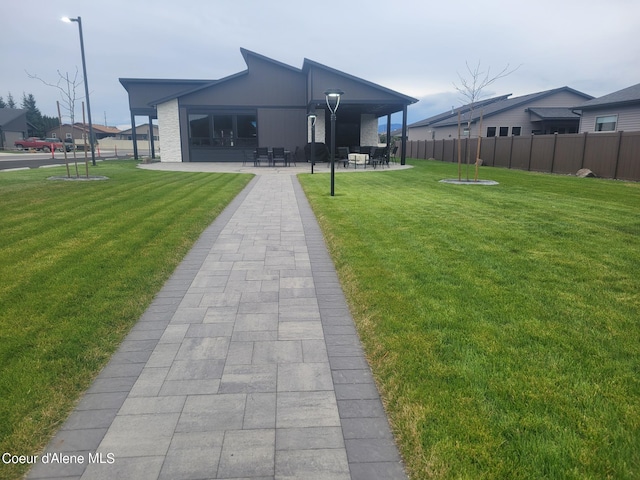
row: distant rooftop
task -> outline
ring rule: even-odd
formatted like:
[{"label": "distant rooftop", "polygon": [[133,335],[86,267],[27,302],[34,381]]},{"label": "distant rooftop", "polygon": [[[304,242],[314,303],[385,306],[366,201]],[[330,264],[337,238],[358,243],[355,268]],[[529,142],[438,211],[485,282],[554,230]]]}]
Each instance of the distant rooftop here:
[{"label": "distant rooftop", "polygon": [[590,100],[574,108],[577,110],[584,110],[601,107],[607,105],[621,105],[635,103],[640,103],[640,83],[601,97]]}]

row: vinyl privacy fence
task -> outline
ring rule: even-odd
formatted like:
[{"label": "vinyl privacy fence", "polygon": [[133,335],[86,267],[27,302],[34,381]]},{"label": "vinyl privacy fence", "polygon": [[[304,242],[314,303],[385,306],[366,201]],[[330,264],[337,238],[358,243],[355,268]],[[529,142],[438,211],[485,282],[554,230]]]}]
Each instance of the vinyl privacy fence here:
[{"label": "vinyl privacy fence", "polygon": [[[597,133],[541,135],[482,138],[480,157],[485,165],[541,172],[564,174],[574,174],[582,168],[588,168],[600,177],[625,180],[640,181],[640,132],[613,132],[611,133]],[[422,159],[431,158],[447,162],[457,162],[458,139],[453,139],[443,140],[411,141],[407,142],[407,157]],[[460,140],[462,163],[466,164],[467,150],[470,149],[471,163],[475,163],[478,138]]]}]

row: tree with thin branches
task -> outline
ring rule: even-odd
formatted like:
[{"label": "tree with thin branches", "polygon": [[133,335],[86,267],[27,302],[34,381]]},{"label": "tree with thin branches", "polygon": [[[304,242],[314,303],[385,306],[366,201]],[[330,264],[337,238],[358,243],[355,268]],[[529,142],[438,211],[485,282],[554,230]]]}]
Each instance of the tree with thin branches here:
[{"label": "tree with thin branches", "polygon": [[75,75],[71,76],[68,71],[63,74],[57,69],[58,79],[56,83],[48,82],[37,75],[26,72],[29,78],[36,79],[48,86],[55,88],[59,91],[63,108],[68,115],[71,125],[73,126],[75,122],[75,104],[78,97],[76,95],[76,89],[84,83],[78,79],[79,72],[77,66],[76,68]]},{"label": "tree with thin branches", "polygon": [[[498,74],[492,75],[490,66],[484,71],[479,60],[475,67],[471,67],[469,63],[465,61],[467,73],[463,75],[458,72],[459,84],[453,83],[454,87],[460,93],[463,103],[470,105],[466,120],[467,126],[467,134],[469,139],[471,138],[473,119],[473,115],[477,102],[483,98],[484,94],[484,89],[499,80],[515,72],[521,65],[511,69],[508,63]],[[479,155],[480,151],[482,112],[478,129],[478,146],[477,151],[475,180],[477,180],[478,173]],[[470,149],[467,147],[467,181],[469,180],[468,170],[470,162]],[[461,181],[461,163],[460,152],[458,156],[459,171],[458,176]],[[460,127],[458,130],[458,142],[460,142]]]}]

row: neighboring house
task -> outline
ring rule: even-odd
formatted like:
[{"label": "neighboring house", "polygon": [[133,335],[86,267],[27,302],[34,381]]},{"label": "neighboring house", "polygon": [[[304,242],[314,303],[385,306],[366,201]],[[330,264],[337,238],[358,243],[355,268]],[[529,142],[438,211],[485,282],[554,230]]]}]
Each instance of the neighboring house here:
[{"label": "neighboring house", "polygon": [[[149,140],[149,123],[141,125],[135,127],[136,132],[135,133],[136,139],[140,141],[144,141]],[[133,140],[133,130],[131,127],[130,129],[124,130],[118,133],[118,139],[125,140]],[[153,125],[153,130],[154,140],[157,141],[159,140],[159,130],[158,125]]]},{"label": "neighboring house", "polygon": [[0,150],[11,149],[14,147],[14,142],[27,137],[28,135],[27,110],[23,109],[5,108],[0,108]]},{"label": "neighboring house", "polygon": [[590,100],[574,108],[575,111],[581,112],[580,129],[580,133],[589,132],[624,131],[640,131],[640,83],[601,97]]},{"label": "neighboring house", "polygon": [[304,148],[311,138],[309,112],[317,114],[315,133],[316,142],[330,143],[330,116],[323,93],[330,88],[338,88],[344,91],[337,113],[335,146],[377,145],[378,118],[402,111],[405,126],[407,106],[418,100],[304,58],[301,70],[244,49],[240,49],[248,69],[219,80],[119,79],[129,95],[129,102],[133,125],[136,114],[156,118],[163,138],[162,162],[241,161],[251,157],[256,147],[284,147],[291,151]]},{"label": "neighboring house", "polygon": [[592,99],[594,97],[565,86],[555,89],[513,98],[509,98],[510,94],[476,102],[471,112],[471,105],[466,105],[407,126],[409,140],[435,140],[457,138],[458,132],[458,111],[461,117],[461,136],[467,136],[467,122],[471,116],[472,136],[477,136],[477,128],[482,114],[482,136],[484,137],[563,133],[578,133],[580,116],[571,110],[578,102]]},{"label": "neighboring house", "polygon": [[[88,138],[89,125],[77,122],[72,125],[70,124],[63,124],[62,127],[56,127],[48,131],[47,132],[47,138],[56,138],[73,139],[76,141],[82,141],[84,135],[86,132]],[[110,137],[116,137],[120,132],[117,128],[101,125],[93,124],[92,126],[95,138],[98,140]]]}]

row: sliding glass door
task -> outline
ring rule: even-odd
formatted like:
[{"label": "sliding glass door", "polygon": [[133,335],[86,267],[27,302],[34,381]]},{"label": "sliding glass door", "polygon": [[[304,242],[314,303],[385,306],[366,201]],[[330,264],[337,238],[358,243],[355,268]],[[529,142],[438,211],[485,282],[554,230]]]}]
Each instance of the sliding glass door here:
[{"label": "sliding glass door", "polygon": [[255,149],[257,145],[257,114],[253,112],[236,112],[230,113],[224,112],[192,112],[188,114],[189,130],[189,146],[199,148],[243,148]]}]

